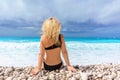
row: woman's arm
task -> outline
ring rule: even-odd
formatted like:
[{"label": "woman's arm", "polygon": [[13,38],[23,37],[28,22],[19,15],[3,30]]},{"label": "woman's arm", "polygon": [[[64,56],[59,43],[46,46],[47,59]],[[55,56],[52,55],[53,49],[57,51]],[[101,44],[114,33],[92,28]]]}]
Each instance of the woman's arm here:
[{"label": "woman's arm", "polygon": [[68,54],[65,43],[64,38],[64,37],[65,36],[61,35],[62,47],[61,46],[62,50],[62,54],[66,64],[66,66],[70,66],[69,57],[68,59]]},{"label": "woman's arm", "polygon": [[43,65],[42,63],[43,63],[44,56],[45,52],[42,40],[42,39],[41,37],[40,46],[40,52],[38,56],[38,66],[31,71],[31,74],[35,75],[42,69]]},{"label": "woman's arm", "polygon": [[40,46],[40,52],[38,56],[38,68],[39,70],[42,69],[42,65],[44,57],[45,52],[42,40],[41,39]]},{"label": "woman's arm", "polygon": [[76,71],[76,69],[70,65],[69,58],[68,59],[68,54],[65,43],[64,38],[63,34],[62,36],[61,34],[62,47],[62,54],[66,63],[67,69],[71,71]]}]

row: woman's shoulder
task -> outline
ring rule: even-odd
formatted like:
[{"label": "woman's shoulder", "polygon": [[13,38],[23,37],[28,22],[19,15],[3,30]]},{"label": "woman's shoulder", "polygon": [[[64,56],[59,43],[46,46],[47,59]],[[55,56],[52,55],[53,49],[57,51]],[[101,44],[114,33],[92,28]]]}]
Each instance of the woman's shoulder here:
[{"label": "woman's shoulder", "polygon": [[43,35],[41,35],[40,39],[42,40],[40,41],[45,41],[46,39],[47,38]]},{"label": "woman's shoulder", "polygon": [[64,35],[62,34],[60,34],[61,38],[64,38]]}]

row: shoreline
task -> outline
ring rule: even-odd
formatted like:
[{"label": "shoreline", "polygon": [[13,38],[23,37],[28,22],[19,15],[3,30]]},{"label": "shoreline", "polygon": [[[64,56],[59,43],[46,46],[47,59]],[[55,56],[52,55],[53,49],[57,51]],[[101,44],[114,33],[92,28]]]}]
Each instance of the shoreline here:
[{"label": "shoreline", "polygon": [[84,65],[85,66],[79,65],[77,65],[73,66],[78,70],[76,72],[72,72],[67,70],[66,66],[60,70],[57,70],[49,72],[45,70],[41,70],[37,75],[30,75],[30,72],[35,66],[18,67],[10,66],[0,66],[0,80],[119,80],[120,78],[120,64],[117,64],[107,63],[105,64],[100,64]]}]

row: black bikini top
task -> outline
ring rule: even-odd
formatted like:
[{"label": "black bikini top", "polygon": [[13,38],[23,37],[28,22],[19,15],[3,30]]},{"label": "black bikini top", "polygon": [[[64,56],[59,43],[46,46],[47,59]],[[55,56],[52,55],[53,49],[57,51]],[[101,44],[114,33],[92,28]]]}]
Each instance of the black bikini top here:
[{"label": "black bikini top", "polygon": [[48,50],[56,48],[61,47],[61,42],[62,44],[61,39],[59,34],[59,38],[60,44],[56,43],[44,49],[47,50]]}]

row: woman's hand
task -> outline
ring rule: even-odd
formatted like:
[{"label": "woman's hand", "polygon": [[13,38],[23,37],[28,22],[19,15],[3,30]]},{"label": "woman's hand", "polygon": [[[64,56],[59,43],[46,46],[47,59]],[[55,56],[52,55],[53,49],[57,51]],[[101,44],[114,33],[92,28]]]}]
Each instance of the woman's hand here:
[{"label": "woman's hand", "polygon": [[32,75],[36,75],[40,70],[40,68],[39,70],[37,66],[36,68],[32,69],[31,72]]},{"label": "woman's hand", "polygon": [[76,72],[76,69],[72,66],[67,66],[67,69],[70,71]]}]

